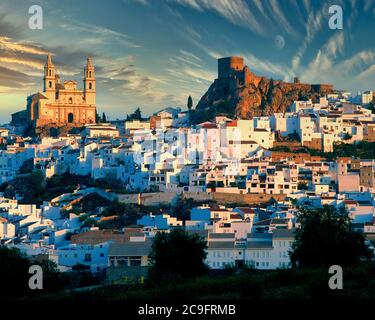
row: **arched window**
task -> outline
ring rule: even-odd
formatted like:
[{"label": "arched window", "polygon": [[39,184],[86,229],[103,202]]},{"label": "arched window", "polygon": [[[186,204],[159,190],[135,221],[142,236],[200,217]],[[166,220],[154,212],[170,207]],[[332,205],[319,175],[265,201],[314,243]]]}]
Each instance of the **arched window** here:
[{"label": "arched window", "polygon": [[49,81],[49,88],[52,88],[52,81]]},{"label": "arched window", "polygon": [[49,70],[49,76],[51,76],[51,70]]},{"label": "arched window", "polygon": [[69,104],[72,104],[73,102],[72,97],[70,97],[68,101],[69,101]]},{"label": "arched window", "polygon": [[90,79],[92,74],[90,70],[89,72],[89,78],[90,76]]},{"label": "arched window", "polygon": [[92,88],[92,83],[90,81],[89,86],[90,91]]}]

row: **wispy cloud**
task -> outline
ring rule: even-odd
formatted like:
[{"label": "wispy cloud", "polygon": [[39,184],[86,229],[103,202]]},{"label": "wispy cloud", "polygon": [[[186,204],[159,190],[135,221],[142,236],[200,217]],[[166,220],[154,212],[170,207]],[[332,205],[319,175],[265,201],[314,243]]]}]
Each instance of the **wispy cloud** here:
[{"label": "wispy cloud", "polygon": [[170,2],[175,3],[192,8],[201,12],[208,10],[214,12],[218,14],[232,23],[236,25],[244,26],[252,31],[257,34],[261,35],[265,35],[265,30],[258,22],[258,21],[248,5],[247,5],[246,1],[240,0],[167,0]]},{"label": "wispy cloud", "polygon": [[[375,64],[371,66],[357,75],[357,79],[364,80],[369,80],[369,79],[374,77],[375,73]],[[373,80],[372,78],[371,80]]]},{"label": "wispy cloud", "polygon": [[36,78],[30,76],[24,73],[16,71],[3,67],[0,66],[0,87],[3,87],[2,91],[5,92],[21,92],[35,85],[35,82]]},{"label": "wispy cloud", "polygon": [[302,73],[301,78],[308,81],[313,82],[318,82],[316,81],[324,82],[328,79],[327,75],[327,71],[331,70],[330,71],[331,76],[337,73],[338,70],[335,70],[334,66],[337,62],[336,57],[343,52],[345,42],[344,34],[343,32],[339,32],[332,35],[325,45],[319,50],[314,59],[310,62],[308,66]]},{"label": "wispy cloud", "polygon": [[[323,22],[323,14],[322,10],[318,10],[317,12],[313,11],[310,12],[306,23],[306,34],[296,54],[292,59],[292,68],[291,73],[296,73],[300,66],[303,57],[307,49],[314,39],[317,33],[321,30]],[[309,3],[305,1],[305,6],[309,6]]]},{"label": "wispy cloud", "polygon": [[375,80],[375,49],[366,49],[355,53],[350,57],[345,56],[345,35],[342,31],[334,34],[324,46],[320,49],[316,55],[305,68],[301,68],[301,80],[307,82],[319,83],[326,82],[334,84],[339,89],[344,89],[353,88],[358,90],[362,88],[362,90],[371,89],[372,87],[371,83]]},{"label": "wispy cloud", "polygon": [[365,11],[369,11],[374,7],[375,1],[375,0],[364,0],[364,9]]},{"label": "wispy cloud", "polygon": [[29,42],[21,42],[13,41],[8,37],[1,37],[0,35],[0,50],[8,50],[14,52],[28,53],[32,54],[41,55],[46,55],[49,53],[47,50],[43,49],[41,45],[36,44]]},{"label": "wispy cloud", "polygon": [[136,59],[133,55],[110,60],[103,58],[96,59],[96,62],[101,68],[98,80],[102,84],[102,89],[116,92],[116,95],[121,96],[126,99],[142,101],[144,104],[154,106],[160,104],[166,103],[168,99],[174,102],[174,96],[159,87],[168,84],[168,80],[161,76],[155,75],[147,74],[140,68],[136,64]]},{"label": "wispy cloud", "polygon": [[141,48],[142,46],[138,44],[131,41],[129,36],[123,33],[115,31],[111,29],[97,25],[94,25],[83,23],[67,24],[63,23],[59,25],[63,30],[78,32],[82,34],[90,35],[96,38],[91,39],[95,42],[106,43],[117,42],[129,47],[134,48]]},{"label": "wispy cloud", "polygon": [[287,34],[294,36],[298,35],[297,34],[296,30],[292,27],[284,13],[280,5],[280,1],[276,0],[269,0],[267,3],[269,7],[269,11],[273,12],[273,15],[275,19],[280,25]]}]

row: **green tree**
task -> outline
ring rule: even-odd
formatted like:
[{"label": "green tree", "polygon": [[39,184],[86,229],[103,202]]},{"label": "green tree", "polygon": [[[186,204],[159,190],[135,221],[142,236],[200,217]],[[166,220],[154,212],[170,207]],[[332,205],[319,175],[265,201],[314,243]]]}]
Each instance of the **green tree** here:
[{"label": "green tree", "polygon": [[352,137],[347,131],[343,137],[343,140],[350,140]]},{"label": "green tree", "polygon": [[32,173],[27,177],[25,182],[24,181],[24,186],[27,186],[27,190],[23,190],[23,192],[21,192],[23,196],[21,201],[20,202],[24,204],[28,204],[33,203],[40,204],[43,202],[45,193],[45,185],[44,178],[43,174],[41,170],[37,170]]},{"label": "green tree", "polygon": [[90,217],[85,220],[84,221],[81,227],[97,227],[98,225],[97,221],[93,218]]},{"label": "green tree", "polygon": [[140,108],[137,108],[134,112],[132,116],[132,119],[135,120],[142,120],[142,116]]},{"label": "green tree", "polygon": [[193,101],[191,96],[189,96],[187,102],[187,107],[189,111],[192,109],[193,105]]},{"label": "green tree", "polygon": [[98,225],[100,229],[120,229],[126,226],[136,224],[138,218],[140,218],[142,214],[142,207],[135,204],[131,204],[123,203],[115,201],[110,203],[110,204],[103,212],[103,216],[107,217],[110,216],[117,216],[117,219],[106,221],[99,222]]},{"label": "green tree", "polygon": [[148,274],[148,279],[154,283],[161,283],[171,281],[176,281],[199,276],[206,274],[208,269],[204,262],[206,255],[206,249],[207,245],[205,240],[196,234],[190,234],[181,229],[174,229],[169,233],[156,233],[152,247],[152,251],[149,257],[151,265]]},{"label": "green tree", "polygon": [[62,289],[65,285],[66,284],[59,271],[56,263],[50,260],[43,260],[39,262],[34,263],[37,264],[42,268],[43,272],[43,290],[51,292],[56,291]]},{"label": "green tree", "polygon": [[127,121],[136,120],[142,120],[142,113],[139,107],[132,113],[133,114],[127,115],[126,119]]},{"label": "green tree", "polygon": [[297,221],[300,225],[296,232],[296,236],[290,253],[291,261],[294,266],[307,267],[312,267],[336,265],[341,265],[341,266],[353,264],[358,262],[364,258],[368,259],[373,255],[365,244],[365,239],[363,234],[359,232],[353,231],[351,221],[346,210],[342,209],[338,210],[331,206],[325,206],[322,208],[317,209],[301,208],[300,214],[297,214]]},{"label": "green tree", "polygon": [[20,174],[27,174],[32,172],[34,168],[34,159],[32,158],[23,162],[23,163],[19,170]]},{"label": "green tree", "polygon": [[102,121],[102,119],[96,111],[96,123],[101,123]]},{"label": "green tree", "polygon": [[102,122],[105,123],[107,122],[106,114],[103,112],[102,115]]},{"label": "green tree", "polygon": [[19,250],[14,248],[10,249],[5,246],[0,246],[0,267],[1,283],[0,298],[12,298],[25,296],[29,292],[28,283],[30,276],[28,272],[30,265],[30,263],[26,256],[22,254]]},{"label": "green tree", "polygon": [[180,220],[185,221],[190,219],[190,215],[191,211],[192,208],[197,206],[201,204],[200,203],[191,198],[183,199],[180,196],[175,203],[174,203],[170,206],[171,210],[170,212],[173,217],[175,217]]},{"label": "green tree", "polygon": [[9,248],[3,245],[0,245],[0,265],[1,283],[0,298],[4,298],[8,299],[25,297],[33,293],[34,296],[40,292],[31,291],[29,287],[29,280],[32,275],[28,273],[31,265],[39,265],[43,271],[43,290],[39,293],[44,294],[48,292],[53,292],[62,289],[65,284],[59,272],[55,263],[49,260],[40,260],[30,261],[27,256],[18,249],[14,248]]}]

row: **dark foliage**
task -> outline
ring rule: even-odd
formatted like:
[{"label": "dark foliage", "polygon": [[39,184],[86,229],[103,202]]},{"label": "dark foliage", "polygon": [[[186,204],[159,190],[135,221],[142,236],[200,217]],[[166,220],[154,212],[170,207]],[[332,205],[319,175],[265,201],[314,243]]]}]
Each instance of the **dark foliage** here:
[{"label": "dark foliage", "polygon": [[23,162],[22,166],[20,168],[19,173],[22,174],[27,174],[32,173],[32,172],[34,169],[34,159],[32,158]]},{"label": "dark foliage", "polygon": [[187,106],[188,110],[191,110],[193,106],[193,101],[191,96],[189,96],[187,102]]},{"label": "dark foliage", "polygon": [[137,108],[132,114],[128,115],[127,114],[127,119],[128,121],[135,120],[142,120],[142,113],[140,108]]},{"label": "dark foliage", "polygon": [[144,212],[144,208],[135,204],[128,204],[115,201],[110,203],[110,204],[103,212],[103,216],[107,217],[110,216],[117,216],[117,218],[113,220],[107,221],[103,221],[99,223],[99,229],[120,229],[126,226],[132,225],[136,224],[137,219],[138,219],[142,216],[142,212]]},{"label": "dark foliage", "polygon": [[206,241],[202,238],[195,234],[190,234],[181,229],[175,229],[168,233],[157,233],[154,240],[150,257],[151,266],[149,270],[148,278],[151,283],[165,283],[171,281],[173,282],[196,277],[201,276],[207,273],[208,269],[204,262],[206,255]]},{"label": "dark foliage", "polygon": [[[15,299],[22,298],[26,296],[35,296],[47,292],[47,291],[52,292],[61,289],[63,285],[63,281],[60,277],[55,263],[49,260],[31,261],[17,249],[0,246],[0,273],[2,277],[0,294],[0,298]],[[28,273],[30,266],[35,264],[42,267],[43,273],[43,290],[31,290],[28,285],[30,277],[33,275]]]},{"label": "dark foliage", "polygon": [[1,283],[0,298],[14,298],[26,295],[29,291],[28,283],[30,275],[29,276],[28,272],[30,265],[29,260],[16,249],[9,249],[4,246],[0,246],[0,272],[2,279]]},{"label": "dark foliage", "polygon": [[249,270],[244,274],[221,277],[207,276],[187,280],[180,283],[171,282],[155,287],[138,286],[130,288],[111,286],[102,288],[88,292],[75,294],[73,298],[95,300],[101,299],[154,300],[171,301],[176,300],[186,302],[190,300],[245,299],[257,300],[262,299],[314,299],[367,299],[375,297],[375,263],[361,263],[356,265],[344,268],[344,290],[330,290],[328,286],[330,275],[325,267],[309,268],[282,269],[270,271]]},{"label": "dark foliage", "polygon": [[351,222],[347,212],[344,210],[337,210],[333,207],[325,206],[323,208],[317,209],[301,208],[301,212],[297,216],[297,221],[302,226],[296,230],[296,235],[295,240],[292,246],[291,259],[292,263],[301,267],[312,267],[337,265],[344,266],[357,263],[362,259],[369,259],[372,255],[365,244],[365,239],[362,233],[353,231]]}]

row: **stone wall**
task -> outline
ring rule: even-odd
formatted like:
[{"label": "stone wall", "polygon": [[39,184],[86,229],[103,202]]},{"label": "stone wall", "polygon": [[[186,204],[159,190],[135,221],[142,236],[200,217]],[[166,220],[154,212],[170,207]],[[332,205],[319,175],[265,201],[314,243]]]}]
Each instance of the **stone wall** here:
[{"label": "stone wall", "polygon": [[162,192],[158,193],[152,193],[130,194],[118,194],[118,202],[128,203],[148,205],[157,205],[161,203],[167,204],[177,200],[180,197],[187,198],[185,199],[191,198],[197,201],[203,201],[212,199],[212,195],[204,192],[185,192],[181,193],[177,192]]},{"label": "stone wall", "polygon": [[323,149],[323,143],[322,139],[318,138],[312,138],[311,141],[304,141],[303,145],[309,148],[309,149],[318,150],[322,151]]},{"label": "stone wall", "polygon": [[288,160],[292,160],[299,164],[305,162],[303,161],[319,162],[325,159],[319,156],[312,156],[308,153],[300,153],[286,152],[272,151],[272,161],[278,161],[288,159]]},{"label": "stone wall", "polygon": [[267,194],[238,194],[219,192],[215,192],[209,193],[201,192],[197,193],[193,192],[185,192],[181,194],[176,192],[163,192],[161,193],[155,193],[133,194],[119,194],[118,197],[119,202],[128,203],[148,205],[153,206],[162,203],[166,204],[174,201],[180,196],[184,198],[191,198],[197,201],[206,201],[213,200],[223,204],[234,203],[240,203],[255,204],[268,202],[272,198],[276,200],[281,200],[285,199],[286,195],[280,194],[271,195]]},{"label": "stone wall", "polygon": [[222,204],[233,203],[245,203],[251,205],[255,205],[261,203],[266,203],[272,198],[278,201],[280,201],[284,200],[287,196],[288,195],[278,194],[272,194],[274,195],[266,194],[235,194],[221,193],[217,192],[212,194],[213,196],[213,200],[217,201],[217,202]]}]

